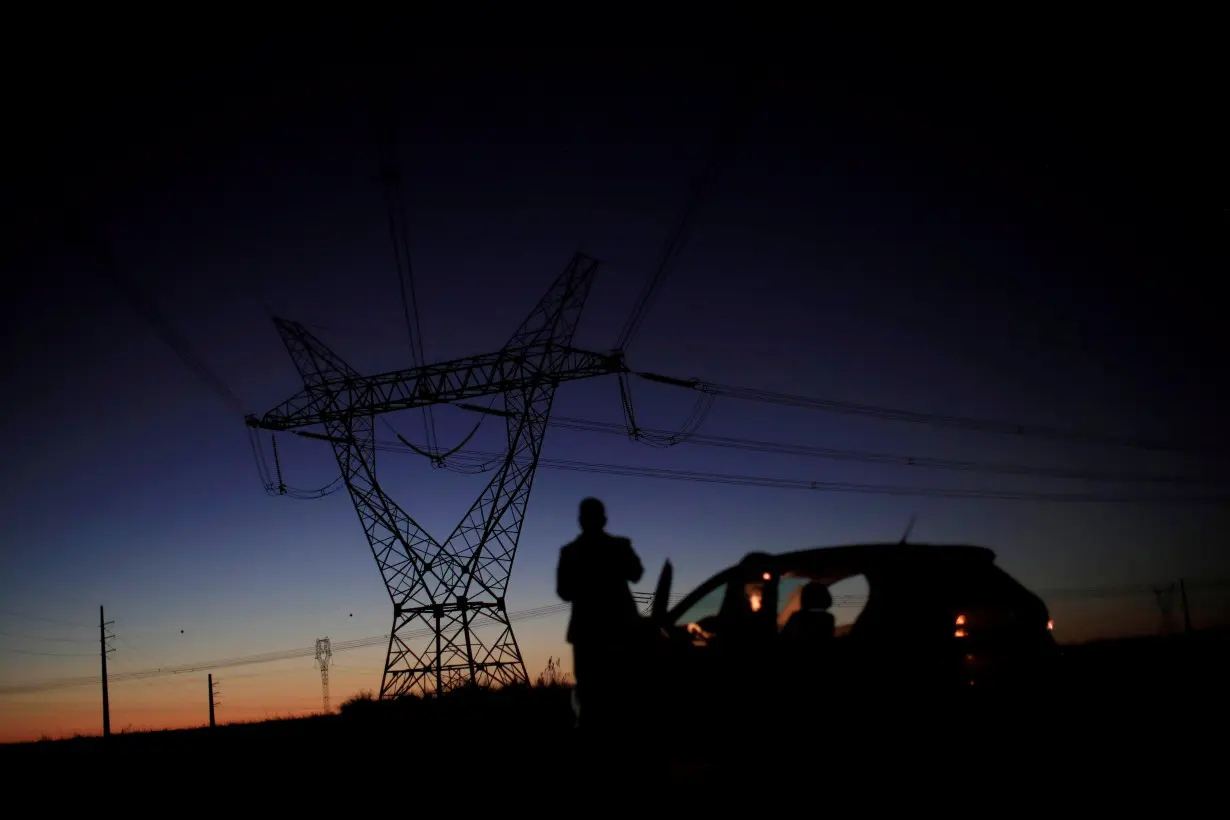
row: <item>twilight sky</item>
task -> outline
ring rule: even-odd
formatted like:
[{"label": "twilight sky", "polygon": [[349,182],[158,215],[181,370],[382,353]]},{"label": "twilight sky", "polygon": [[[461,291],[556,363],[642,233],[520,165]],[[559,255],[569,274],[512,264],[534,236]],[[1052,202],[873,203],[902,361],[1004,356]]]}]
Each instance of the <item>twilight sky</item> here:
[{"label": "twilight sky", "polygon": [[[748,102],[686,243],[628,356],[634,369],[830,399],[1170,440],[1206,454],[1157,453],[964,432],[719,398],[701,433],[851,450],[1218,481],[1224,344],[1211,284],[1228,269],[1224,144],[1194,68],[1063,76],[840,66],[680,54],[432,53],[398,69],[292,65],[288,60],[149,75],[95,73],[64,94],[23,91],[27,147],[10,155],[9,321],[2,330],[11,386],[0,406],[10,437],[0,527],[0,688],[97,673],[97,606],[117,623],[113,671],[125,672],[385,634],[392,609],[346,493],[306,502],[264,494],[242,424],[109,285],[88,251],[57,238],[64,211],[83,213],[123,268],[251,412],[262,413],[302,387],[266,311],[300,321],[362,372],[410,366],[380,178],[372,112],[396,110],[424,350],[431,361],[497,350],[577,249],[603,262],[575,343],[599,351],[613,345],[737,87]],[[975,500],[779,490],[560,471],[540,468],[510,586],[511,611],[552,604],[556,551],[575,534],[575,504],[591,493],[607,501],[611,530],[631,537],[646,566],[645,592],[669,556],[679,594],[748,552],[897,538],[915,513],[914,541],[984,543],[1019,580],[1044,593],[1067,640],[1157,628],[1153,596],[1047,596],[1044,591],[1209,581],[1230,575],[1223,543],[1230,516],[1216,504],[1142,504]],[[617,435],[550,429],[543,458],[882,485],[1044,492],[1226,493],[1221,486],[1105,484],[874,465],[681,444],[657,451]],[[383,484],[429,532],[445,537],[487,480],[436,469],[415,454],[380,453]],[[318,709],[321,683],[310,658],[218,671],[227,720]],[[98,689],[85,686],[0,696],[0,741],[98,730]],[[205,672],[113,685],[113,727],[189,726],[205,719]],[[277,436],[286,483],[305,488],[329,484],[338,470],[325,443]],[[613,378],[561,386],[552,414],[613,423],[622,418]],[[678,428],[695,395],[641,380],[634,384],[638,421],[649,428]],[[532,677],[555,655],[569,663],[561,614],[516,629]],[[379,684],[380,645],[335,656],[333,701]],[[460,442],[474,414],[441,407],[434,414],[442,445]],[[1193,617],[1225,615],[1225,596],[1193,592]],[[393,429],[421,443],[421,414],[386,416]],[[469,448],[498,450],[503,424],[487,421]]]}]

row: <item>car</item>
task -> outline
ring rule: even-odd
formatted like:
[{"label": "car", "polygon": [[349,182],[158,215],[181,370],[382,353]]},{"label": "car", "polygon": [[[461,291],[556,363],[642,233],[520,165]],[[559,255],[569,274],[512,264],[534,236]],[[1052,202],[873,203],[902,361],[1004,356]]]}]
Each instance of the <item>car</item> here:
[{"label": "car", "polygon": [[813,548],[776,554],[754,552],[705,581],[669,607],[672,569],[668,561],[660,578],[650,619],[656,631],[652,660],[667,702],[697,714],[742,703],[763,715],[775,708],[799,709],[865,694],[901,705],[969,691],[1039,695],[1052,683],[1059,653],[1046,603],[997,565],[994,551],[983,546],[874,543]]}]

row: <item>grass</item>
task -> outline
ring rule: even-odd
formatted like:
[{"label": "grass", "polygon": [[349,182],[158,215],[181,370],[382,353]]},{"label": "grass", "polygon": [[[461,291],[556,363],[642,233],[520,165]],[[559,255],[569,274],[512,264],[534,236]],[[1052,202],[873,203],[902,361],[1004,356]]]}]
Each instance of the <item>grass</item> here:
[{"label": "grass", "polygon": [[[993,704],[981,710],[933,701],[923,706],[923,723],[907,726],[894,716],[891,688],[840,704],[815,700],[819,721],[794,720],[792,712],[772,713],[783,690],[771,680],[754,685],[754,676],[730,682],[725,701],[689,705],[687,698],[675,703],[713,733],[699,735],[672,722],[627,725],[598,752],[578,741],[571,705],[572,683],[554,658],[532,684],[451,692],[439,698],[379,700],[370,689],[345,700],[335,714],[303,716],[191,729],[115,733],[111,738],[85,737],[0,746],[0,766],[39,771],[50,765],[104,765],[111,762],[138,767],[223,764],[235,770],[309,772],[324,764],[331,771],[353,767],[356,772],[374,770],[389,761],[402,761],[421,777],[434,777],[463,764],[529,779],[581,776],[576,772],[605,770],[584,762],[596,752],[644,762],[656,754],[700,772],[722,759],[753,760],[768,752],[778,766],[838,752],[847,761],[914,754],[922,762],[981,747],[979,758],[1002,765],[1016,756],[1075,754],[1092,757],[1148,747],[1152,731],[1168,746],[1182,740],[1208,746],[1210,707],[1227,681],[1223,650],[1230,644],[1224,635],[1109,643],[1069,648],[1082,678],[1062,712],[1034,703]],[[665,689],[650,669],[649,694],[655,698]]]}]

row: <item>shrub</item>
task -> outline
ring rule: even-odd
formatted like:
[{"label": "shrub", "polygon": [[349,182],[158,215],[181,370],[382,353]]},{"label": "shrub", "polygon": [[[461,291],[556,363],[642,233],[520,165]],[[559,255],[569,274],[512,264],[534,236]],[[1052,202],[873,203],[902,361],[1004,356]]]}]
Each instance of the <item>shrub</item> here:
[{"label": "shrub", "polygon": [[546,688],[566,687],[572,685],[572,676],[562,670],[561,659],[549,657],[546,668],[538,677],[535,683],[535,687]]},{"label": "shrub", "polygon": [[374,694],[371,690],[364,689],[342,702],[339,708],[340,713],[344,715],[364,713],[373,708],[377,701]]}]

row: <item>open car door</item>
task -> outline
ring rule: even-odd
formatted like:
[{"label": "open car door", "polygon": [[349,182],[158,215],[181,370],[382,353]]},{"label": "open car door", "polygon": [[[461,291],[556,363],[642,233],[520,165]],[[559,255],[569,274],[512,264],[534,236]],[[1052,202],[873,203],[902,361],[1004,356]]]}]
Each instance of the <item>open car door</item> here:
[{"label": "open car door", "polygon": [[666,620],[668,611],[669,596],[673,578],[673,568],[668,558],[664,564],[654,592],[651,614],[652,620],[657,627],[662,628],[667,626]]}]

